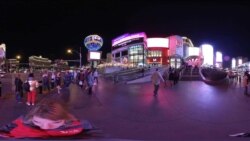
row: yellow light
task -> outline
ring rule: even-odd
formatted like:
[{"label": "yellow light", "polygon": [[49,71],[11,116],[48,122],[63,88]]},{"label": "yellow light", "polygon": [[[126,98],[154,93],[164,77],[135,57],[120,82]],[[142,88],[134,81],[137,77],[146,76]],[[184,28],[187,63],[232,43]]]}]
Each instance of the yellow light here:
[{"label": "yellow light", "polygon": [[16,58],[16,59],[20,60],[18,59],[21,59],[21,56],[19,55],[17,55]]},{"label": "yellow light", "polygon": [[72,53],[72,51],[73,50],[69,49],[68,48],[67,53]]}]

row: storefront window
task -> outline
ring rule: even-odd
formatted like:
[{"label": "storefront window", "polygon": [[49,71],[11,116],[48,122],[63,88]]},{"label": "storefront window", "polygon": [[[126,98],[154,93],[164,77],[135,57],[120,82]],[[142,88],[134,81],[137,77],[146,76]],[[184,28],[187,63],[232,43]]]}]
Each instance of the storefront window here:
[{"label": "storefront window", "polygon": [[148,57],[162,57],[162,51],[154,50],[152,51],[148,51]]},{"label": "storefront window", "polygon": [[[143,63],[143,61],[147,59],[145,59],[146,57],[144,53],[143,55],[144,50],[144,46],[142,45],[136,45],[129,47],[129,60],[130,58],[129,62],[133,64],[135,65],[133,66],[137,66],[139,63]],[[144,60],[143,58],[144,56]]]}]

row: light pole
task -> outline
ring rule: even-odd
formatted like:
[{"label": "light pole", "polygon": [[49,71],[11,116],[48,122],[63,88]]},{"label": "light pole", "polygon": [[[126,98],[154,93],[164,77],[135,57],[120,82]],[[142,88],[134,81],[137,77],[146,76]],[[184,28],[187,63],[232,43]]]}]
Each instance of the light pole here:
[{"label": "light pole", "polygon": [[81,69],[82,65],[82,58],[81,47],[79,47],[79,52],[75,50],[71,49],[67,49],[67,53],[72,54],[72,52],[74,52],[78,54],[79,56],[79,66]]},{"label": "light pole", "polygon": [[17,73],[19,71],[20,63],[21,55],[16,55],[17,63],[16,61],[16,65]]}]

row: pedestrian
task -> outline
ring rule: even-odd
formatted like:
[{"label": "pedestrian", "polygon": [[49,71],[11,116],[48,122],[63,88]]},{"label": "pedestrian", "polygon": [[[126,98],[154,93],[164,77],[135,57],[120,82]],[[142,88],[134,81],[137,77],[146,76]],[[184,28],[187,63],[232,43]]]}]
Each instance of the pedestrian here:
[{"label": "pedestrian", "polygon": [[0,127],[0,137],[13,138],[19,139],[22,138],[43,138],[43,139],[51,137],[64,137],[76,135],[82,132],[87,131],[93,129],[93,126],[87,121],[81,121],[71,114],[69,112],[67,109],[66,104],[61,101],[57,101],[60,99],[50,98],[44,98],[25,115],[18,118],[11,123],[4,126]]},{"label": "pedestrian", "polygon": [[92,93],[92,88],[94,84],[94,78],[93,73],[91,69],[88,69],[88,71],[86,79],[88,90],[88,94],[91,95]]},{"label": "pedestrian", "polygon": [[15,78],[15,90],[16,100],[19,104],[20,103],[22,102],[21,98],[22,100],[23,94],[23,82],[20,77],[20,74],[17,74]]},{"label": "pedestrian", "polygon": [[0,99],[2,96],[2,82],[0,78]]},{"label": "pedestrian", "polygon": [[85,78],[83,70],[79,70],[81,71],[77,74],[77,81],[75,81],[79,83],[78,84],[82,90]]},{"label": "pedestrian", "polygon": [[156,68],[155,72],[152,74],[151,79],[152,82],[154,86],[154,96],[157,96],[160,83],[160,81],[164,82],[164,80],[162,76],[158,70],[158,68]]},{"label": "pedestrian", "polygon": [[39,86],[39,85],[38,81],[34,79],[34,74],[32,73],[30,73],[28,77],[28,82],[30,86],[30,90],[27,95],[27,100],[26,104],[29,106],[31,105],[35,105],[36,97],[37,91],[36,93],[36,88],[40,87]]},{"label": "pedestrian", "polygon": [[59,93],[60,95],[61,85],[61,74],[59,71],[56,76],[56,80],[55,81],[58,95]]},{"label": "pedestrian", "polygon": [[94,79],[94,80],[96,83],[97,85],[98,83],[98,72],[96,68],[95,68],[93,73]]},{"label": "pedestrian", "polygon": [[246,71],[243,76],[243,80],[244,94],[247,95],[248,95],[248,84],[249,82],[248,71]]}]

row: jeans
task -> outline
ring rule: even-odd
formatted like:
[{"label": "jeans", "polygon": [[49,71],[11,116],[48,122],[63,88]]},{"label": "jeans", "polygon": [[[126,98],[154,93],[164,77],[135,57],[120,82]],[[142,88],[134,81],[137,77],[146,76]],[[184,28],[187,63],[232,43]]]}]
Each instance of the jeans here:
[{"label": "jeans", "polygon": [[21,102],[21,92],[18,92],[17,90],[16,95],[16,100],[17,102]]},{"label": "jeans", "polygon": [[154,84],[154,95],[156,96],[158,94],[159,84]]}]

